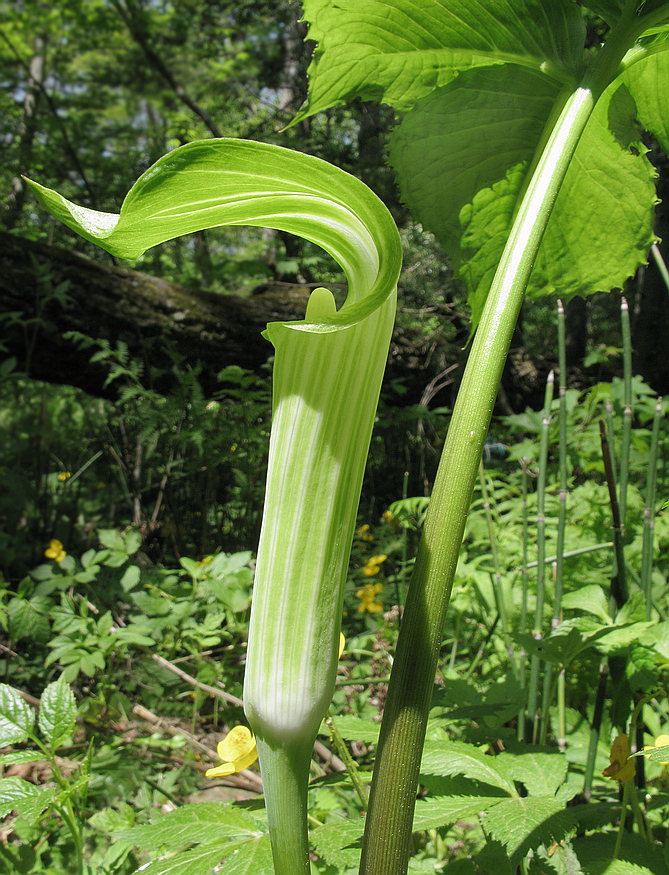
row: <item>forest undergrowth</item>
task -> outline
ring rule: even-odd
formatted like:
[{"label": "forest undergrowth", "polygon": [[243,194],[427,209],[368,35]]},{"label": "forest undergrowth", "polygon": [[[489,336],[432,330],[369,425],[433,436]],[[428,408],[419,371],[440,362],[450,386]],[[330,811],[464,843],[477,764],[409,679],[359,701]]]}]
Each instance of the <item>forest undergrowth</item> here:
[{"label": "forest undergrowth", "polygon": [[[165,399],[139,388],[124,362],[126,388],[115,405],[13,376],[2,383],[5,447],[2,561],[0,738],[4,746],[0,809],[4,819],[3,864],[8,872],[132,872],[161,849],[187,872],[206,872],[223,849],[207,845],[207,825],[225,799],[226,849],[263,872],[271,866],[254,755],[209,778],[203,774],[219,765],[216,743],[244,720],[241,698],[254,559],[262,496],[268,401],[267,381],[233,368],[223,373],[219,398],[202,399],[193,378]],[[602,854],[650,872],[663,872],[669,775],[663,759],[625,758],[635,750],[669,744],[666,669],[669,659],[669,608],[664,554],[669,543],[666,411],[647,386],[632,376],[627,356],[626,377],[582,391],[548,385],[545,409],[497,419],[487,443],[461,555],[435,683],[416,814],[410,871],[497,872],[500,858],[507,870],[566,872],[575,853],[584,871],[595,871]],[[429,497],[404,495],[400,482],[394,502],[364,492],[346,587],[341,655],[334,699],[312,759],[309,803],[314,872],[345,873],[356,867],[368,783],[408,581]],[[407,460],[424,472],[426,448],[443,440],[449,413],[418,408],[401,420]],[[636,779],[620,783],[625,767]]]}]

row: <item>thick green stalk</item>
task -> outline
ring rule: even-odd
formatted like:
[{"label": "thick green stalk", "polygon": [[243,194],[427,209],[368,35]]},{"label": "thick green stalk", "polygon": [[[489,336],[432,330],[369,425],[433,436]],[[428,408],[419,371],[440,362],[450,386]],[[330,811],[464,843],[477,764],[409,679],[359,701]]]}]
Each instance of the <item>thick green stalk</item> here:
[{"label": "thick green stalk", "polygon": [[275,870],[275,875],[309,875],[310,870],[307,822],[307,794],[312,747],[298,741],[291,743],[280,742],[271,745],[257,738],[258,753],[261,762],[265,802]]},{"label": "thick green stalk", "polygon": [[361,875],[405,875],[408,864],[415,797],[426,725],[448,603],[481,454],[510,341],[536,255],[554,203],[580,137],[600,95],[612,80],[623,56],[636,39],[637,29],[632,27],[637,5],[629,4],[620,26],[614,30],[583,83],[567,100],[534,172],[513,224],[479,324],[452,417],[414,569],[397,646],[377,754],[360,870]]}]

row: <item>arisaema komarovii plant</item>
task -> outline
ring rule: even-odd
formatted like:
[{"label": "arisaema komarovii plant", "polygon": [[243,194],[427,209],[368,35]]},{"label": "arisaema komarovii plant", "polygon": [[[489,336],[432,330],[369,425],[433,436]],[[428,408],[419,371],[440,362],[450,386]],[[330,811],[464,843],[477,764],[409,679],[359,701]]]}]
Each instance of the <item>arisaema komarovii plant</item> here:
[{"label": "arisaema komarovii plant", "polygon": [[481,453],[513,329],[523,299],[557,292],[562,299],[620,287],[645,259],[653,240],[654,172],[642,134],[645,128],[669,154],[669,3],[658,0],[598,0],[585,4],[610,28],[605,43],[586,49],[585,9],[571,0],[303,0],[310,38],[318,44],[310,70],[309,98],[299,118],[356,98],[381,100],[402,115],[391,139],[390,156],[404,198],[414,216],[443,243],[467,288],[476,332],[452,417],[408,595],[386,703],[364,839],[361,872],[365,875],[400,875],[406,872],[420,759],[445,616]]},{"label": "arisaema komarovii plant", "polygon": [[138,180],[125,199],[119,216],[85,209],[32,182],[31,186],[41,202],[68,226],[116,256],[135,258],[152,246],[182,234],[222,225],[259,225],[291,232],[320,245],[343,267],[348,281],[347,300],[338,312],[331,291],[317,288],[310,297],[304,321],[268,324],[266,336],[274,346],[273,413],[265,506],[256,570],[244,692],[245,711],[257,740],[276,873],[287,875],[310,872],[306,808],[310,760],[316,735],[332,698],[338,656],[343,594],[365,463],[393,326],[401,255],[399,235],[388,210],[363,183],[320,160],[274,146],[239,140],[211,140],[189,144],[162,158]]},{"label": "arisaema komarovii plant", "polygon": [[[587,5],[611,27],[605,44],[585,51],[583,8],[570,0],[355,0],[305,0],[305,14],[318,47],[310,72],[310,97],[301,117],[357,97],[383,100],[405,115],[392,137],[391,156],[404,197],[415,216],[441,240],[466,284],[477,331],[451,423],[407,601],[385,711],[363,848],[362,874],[401,875],[406,871],[420,758],[444,620],[467,513],[503,365],[522,299],[557,291],[562,298],[620,286],[644,259],[653,239],[654,172],[641,137],[641,125],[669,152],[669,2],[602,0]],[[295,485],[279,474],[270,480],[258,573],[287,574],[286,581],[271,580],[279,595],[255,600],[247,695],[249,716],[266,763],[267,797],[278,873],[308,871],[306,832],[288,812],[303,820],[305,753],[332,676],[338,619],[321,612],[338,606],[339,560],[347,556],[352,524],[345,508],[351,499],[334,472],[330,482],[324,468],[317,482],[337,484],[330,497],[311,492],[311,481],[299,482],[299,499],[312,521],[302,534],[284,489]],[[346,307],[334,318],[330,300],[314,301],[310,337],[352,332],[373,314],[383,322],[394,284],[399,257],[387,214],[379,213],[369,238],[359,232],[353,245],[333,246],[334,222],[316,236],[311,223],[292,213],[291,225],[267,196],[268,209],[251,221],[300,233],[322,244],[347,270],[351,287]],[[209,201],[214,195],[208,179],[199,197],[185,183],[179,195],[188,206],[149,210],[150,198],[129,196],[126,223],[146,244],[132,242],[125,254],[133,255],[172,235],[221,223]],[[277,347],[276,411],[302,408],[293,392],[304,392],[314,406],[304,413],[335,471],[344,447],[330,436],[322,397],[307,392],[288,353],[286,368],[278,363],[283,340],[307,327],[304,322],[268,329]],[[91,240],[110,242],[117,218],[83,211],[42,190],[46,205]],[[298,447],[286,467],[294,479],[301,455],[314,449],[309,438],[282,437],[274,429],[271,452],[274,467],[288,442]],[[282,588],[292,576],[313,595],[307,607],[291,607]],[[168,184],[168,174],[154,168],[138,184],[146,194]],[[326,684],[305,682],[305,699],[292,699],[290,681],[304,683],[301,672],[311,668]],[[195,154],[179,150],[187,160],[165,159],[157,165],[177,177]],[[290,515],[290,548],[279,539],[283,524],[273,514]],[[229,222],[250,222],[248,215],[227,200]],[[364,258],[349,248],[370,243],[378,255]],[[152,232],[179,219],[181,230]],[[276,416],[290,430],[300,417]],[[329,581],[322,597],[317,582],[322,572]],[[294,623],[302,623],[306,642],[298,641]],[[300,188],[303,198],[298,209],[316,205]],[[361,355],[369,340],[366,334],[357,338]],[[332,370],[332,361],[324,354],[322,372]],[[360,430],[368,435],[369,421],[362,416]],[[361,278],[368,295],[354,291]],[[313,355],[310,342],[304,341],[304,356]],[[311,696],[312,712],[301,707]]]}]

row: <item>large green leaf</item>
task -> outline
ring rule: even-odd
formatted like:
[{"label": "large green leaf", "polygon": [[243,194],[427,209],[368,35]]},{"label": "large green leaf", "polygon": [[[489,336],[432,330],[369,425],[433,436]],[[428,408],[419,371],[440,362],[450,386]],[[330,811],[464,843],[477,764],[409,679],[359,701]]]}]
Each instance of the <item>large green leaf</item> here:
[{"label": "large green leaf", "polygon": [[0,684],[0,748],[24,741],[32,731],[34,723],[35,712],[20,695],[16,690],[6,684]]},{"label": "large green leaf", "polygon": [[[495,213],[485,210],[487,234],[491,238],[501,235],[502,246],[507,233],[517,194],[542,132],[559,92],[559,85],[537,72],[509,65],[508,67],[475,69],[461,75],[449,86],[436,90],[406,115],[392,136],[390,158],[400,183],[402,196],[416,218],[436,236],[453,257],[456,270],[460,267],[459,243],[463,233],[463,221],[471,222],[471,205],[463,220],[462,213],[478,191],[500,195],[508,171],[512,171],[511,198],[495,207]],[[470,241],[469,248],[480,244],[479,239]],[[479,202],[476,209],[484,211],[485,205]]]},{"label": "large green leaf", "polygon": [[636,117],[646,130],[654,135],[665,152],[669,154],[669,84],[669,46],[663,52],[645,54],[627,68],[620,78],[628,89],[636,105]]},{"label": "large green leaf", "polygon": [[417,800],[414,817],[413,827],[415,831],[439,828],[450,826],[458,821],[465,821],[476,822],[481,813],[496,805],[501,801],[500,797],[472,796],[436,796]]},{"label": "large green leaf", "polygon": [[0,818],[4,817],[15,809],[23,816],[32,821],[50,806],[57,794],[57,788],[41,788],[19,777],[11,777],[0,780]]},{"label": "large green leaf", "polygon": [[227,846],[221,842],[212,842],[199,845],[192,849],[186,850],[176,854],[171,854],[164,859],[155,860],[141,867],[137,872],[141,872],[145,875],[210,875],[225,857]]},{"label": "large green leaf", "polygon": [[181,807],[151,824],[137,825],[128,830],[117,832],[115,837],[139,847],[148,849],[163,848],[175,850],[191,842],[205,842],[215,840],[245,837],[249,839],[260,832],[257,825],[251,816],[238,808],[220,803],[203,803]]},{"label": "large green leaf", "polygon": [[[442,242],[466,283],[474,322],[478,321],[538,147],[555,105],[559,106],[558,89],[551,80],[535,72],[510,65],[503,69],[472,70],[418,103],[394,133],[390,154],[406,201],[414,216]],[[556,202],[538,254],[527,292],[529,298],[557,292],[563,299],[618,287],[644,262],[653,239],[654,170],[647,159],[636,120],[636,106],[626,88],[617,81],[600,100],[582,136]],[[659,130],[664,101],[660,94],[646,112]]]},{"label": "large green leaf", "polygon": [[421,764],[421,772],[430,775],[441,775],[445,776],[460,775],[501,789],[510,795],[516,794],[513,781],[508,779],[505,774],[498,769],[495,757],[488,755],[471,745],[465,743],[452,741],[433,741],[428,740],[425,744]]},{"label": "large green leaf", "polygon": [[536,70],[543,69],[559,82],[569,83],[580,68],[585,32],[580,11],[568,0],[397,0],[391,3],[376,0],[304,0],[305,17],[310,24],[308,37],[319,43],[309,70],[310,84],[308,101],[298,119],[357,97],[380,100],[402,112],[436,88],[448,84],[461,72],[470,68],[510,62]]},{"label": "large green leaf", "polygon": [[565,810],[562,803],[551,798],[533,797],[519,797],[512,799],[503,799],[480,816],[483,827],[487,834],[503,844],[510,858],[512,871],[516,868],[528,851],[543,844],[547,844],[564,839],[575,825],[576,819],[569,809]]},{"label": "large green leaf", "polygon": [[54,751],[68,739],[72,737],[75,725],[76,705],[75,698],[69,685],[61,678],[59,680],[48,685],[43,692],[40,701],[40,707],[38,719],[39,727],[50,747]]},{"label": "large green leaf", "polygon": [[618,20],[623,10],[624,4],[624,0],[592,0],[586,4],[589,9],[598,15],[611,26]]}]

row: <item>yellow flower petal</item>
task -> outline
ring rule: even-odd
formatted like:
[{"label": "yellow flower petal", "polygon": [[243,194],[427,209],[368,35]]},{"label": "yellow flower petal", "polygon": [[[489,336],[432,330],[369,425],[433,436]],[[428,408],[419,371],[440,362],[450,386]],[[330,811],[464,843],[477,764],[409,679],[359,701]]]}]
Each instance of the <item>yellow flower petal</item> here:
[{"label": "yellow flower petal", "polygon": [[340,659],[344,652],[346,642],[344,634],[340,632],[338,658]]},{"label": "yellow flower petal", "polygon": [[[227,764],[217,768],[222,769],[229,769],[225,774],[231,774],[247,768],[257,759],[257,751],[255,738],[247,727],[243,725],[239,725],[230,730],[226,737],[217,744],[217,755]],[[223,774],[220,770],[217,775]]]},{"label": "yellow flower petal", "polygon": [[619,734],[614,740],[611,747],[610,756],[610,765],[602,771],[603,776],[617,780],[623,783],[634,778],[635,774],[635,767],[633,761],[629,760],[631,753],[628,738],[626,734]]},{"label": "yellow flower petal", "polygon": [[49,548],[45,551],[44,555],[48,558],[54,559],[55,561],[60,562],[65,558],[67,554],[63,547],[62,543],[58,540],[52,539],[49,544]]},{"label": "yellow flower petal", "polygon": [[222,777],[227,776],[236,772],[235,765],[228,763],[207,770],[205,773],[205,777]]}]

